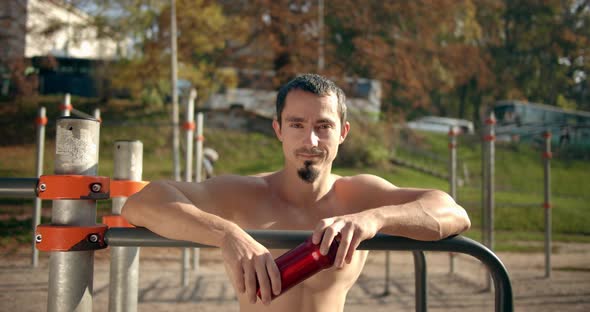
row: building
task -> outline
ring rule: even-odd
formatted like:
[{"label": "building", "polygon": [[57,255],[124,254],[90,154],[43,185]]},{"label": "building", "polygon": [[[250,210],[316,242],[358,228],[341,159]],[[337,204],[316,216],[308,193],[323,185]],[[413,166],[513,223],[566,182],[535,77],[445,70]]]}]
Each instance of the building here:
[{"label": "building", "polygon": [[[4,0],[0,6],[0,94],[7,95],[11,89],[19,88],[14,84],[25,83],[31,73],[35,72],[30,62],[32,58],[49,56],[58,58],[62,60],[72,60],[68,63],[79,63],[76,59],[89,60],[106,60],[118,58],[126,54],[126,46],[109,38],[100,38],[98,29],[92,25],[90,16],[60,0]],[[39,76],[39,87],[43,86],[43,77]]]}]

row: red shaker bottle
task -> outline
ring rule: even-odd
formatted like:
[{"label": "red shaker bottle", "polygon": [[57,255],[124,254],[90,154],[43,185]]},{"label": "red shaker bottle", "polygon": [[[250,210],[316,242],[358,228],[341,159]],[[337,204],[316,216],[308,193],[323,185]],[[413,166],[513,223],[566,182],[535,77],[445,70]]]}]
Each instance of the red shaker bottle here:
[{"label": "red shaker bottle", "polygon": [[[334,263],[338,247],[338,242],[334,239],[326,256],[320,253],[320,244],[314,246],[311,237],[303,243],[275,259],[277,265],[281,275],[281,294],[320,271],[331,267]],[[257,284],[257,296],[261,298],[260,288]],[[276,298],[271,289],[271,299]]]}]

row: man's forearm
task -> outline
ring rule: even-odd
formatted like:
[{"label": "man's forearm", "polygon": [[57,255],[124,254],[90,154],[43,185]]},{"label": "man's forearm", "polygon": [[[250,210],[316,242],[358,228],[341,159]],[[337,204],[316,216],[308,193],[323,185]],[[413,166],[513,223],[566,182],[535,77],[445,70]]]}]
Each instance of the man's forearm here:
[{"label": "man's forearm", "polygon": [[380,207],[365,211],[374,222],[376,222],[380,232],[386,234],[406,237],[419,240],[430,241],[442,239],[462,232],[466,230],[470,227],[470,221],[464,209],[455,203],[455,201],[447,194],[441,191],[429,191],[415,201],[400,205]]},{"label": "man's forearm", "polygon": [[233,233],[242,231],[237,225],[216,215],[202,211],[193,204],[180,192],[165,182],[155,182],[150,184],[142,191],[129,198],[122,210],[122,214],[128,221],[137,226],[143,226],[158,234],[171,239],[186,240],[219,247],[226,233]]}]

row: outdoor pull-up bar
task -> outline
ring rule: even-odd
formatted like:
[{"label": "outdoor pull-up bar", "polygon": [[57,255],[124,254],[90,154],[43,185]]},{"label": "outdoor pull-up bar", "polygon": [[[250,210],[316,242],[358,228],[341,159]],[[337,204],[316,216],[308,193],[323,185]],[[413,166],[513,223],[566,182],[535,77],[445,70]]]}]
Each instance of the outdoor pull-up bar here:
[{"label": "outdoor pull-up bar", "polygon": [[[457,236],[437,241],[419,241],[406,238],[378,234],[373,238],[360,243],[359,249],[370,250],[424,251],[438,251],[464,253],[473,256],[482,262],[488,269],[493,279],[495,290],[495,311],[513,311],[513,301],[511,283],[506,269],[500,260],[491,250],[479,243],[468,238]],[[166,239],[144,228],[110,228],[105,235],[105,242],[110,246],[135,246],[158,247],[212,247],[205,245],[186,241]],[[305,240],[312,234],[308,231],[282,231],[254,230],[248,232],[254,239],[269,249],[292,249]]]}]

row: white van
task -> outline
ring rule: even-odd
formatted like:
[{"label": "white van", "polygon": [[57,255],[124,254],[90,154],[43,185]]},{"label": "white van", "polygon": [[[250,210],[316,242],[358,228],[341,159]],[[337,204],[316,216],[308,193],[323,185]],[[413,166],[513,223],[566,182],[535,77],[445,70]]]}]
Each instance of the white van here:
[{"label": "white van", "polygon": [[474,127],[473,122],[463,119],[459,119],[446,117],[430,116],[425,116],[409,122],[407,123],[407,127],[411,129],[418,130],[441,133],[448,133],[451,126],[455,126],[459,129],[460,133],[467,134],[474,134]]}]

